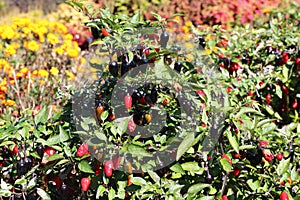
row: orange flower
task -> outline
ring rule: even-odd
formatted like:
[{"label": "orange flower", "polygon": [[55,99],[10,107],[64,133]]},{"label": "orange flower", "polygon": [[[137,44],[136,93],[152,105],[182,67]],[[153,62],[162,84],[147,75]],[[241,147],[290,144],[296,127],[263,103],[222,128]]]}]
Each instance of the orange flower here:
[{"label": "orange flower", "polygon": [[4,100],[6,96],[4,93],[0,93],[0,100]]},{"label": "orange flower", "polygon": [[8,107],[16,106],[17,105],[15,101],[11,100],[2,100],[2,104],[5,106],[10,106]]},{"label": "orange flower", "polygon": [[22,68],[19,72],[23,74],[23,75],[27,75],[29,70],[27,67],[23,67],[25,68]]},{"label": "orange flower", "polygon": [[31,74],[32,77],[37,77],[38,75],[38,71],[36,70],[34,70]]},{"label": "orange flower", "polygon": [[8,90],[6,85],[1,85],[0,88],[0,92],[7,93],[8,93]]}]

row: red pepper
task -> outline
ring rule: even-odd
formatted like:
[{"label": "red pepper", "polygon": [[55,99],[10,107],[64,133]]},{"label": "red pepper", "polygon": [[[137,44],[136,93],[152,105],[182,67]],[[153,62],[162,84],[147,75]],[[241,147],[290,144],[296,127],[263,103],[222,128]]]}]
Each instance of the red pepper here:
[{"label": "red pepper", "polygon": [[109,35],[110,35],[105,28],[102,28],[102,35],[105,37]]},{"label": "red pepper", "polygon": [[84,177],[83,179],[82,177],[80,184],[81,182],[81,187],[83,192],[85,192],[89,189],[91,182],[90,178],[86,177]]},{"label": "red pepper", "polygon": [[131,119],[128,123],[128,128],[129,132],[132,132],[130,133],[134,132],[134,131],[136,127],[136,125],[133,119]]},{"label": "red pepper", "polygon": [[124,102],[126,109],[130,109],[132,106],[132,98],[128,93],[125,97],[124,95]]},{"label": "red pepper", "polygon": [[80,145],[77,150],[76,155],[77,157],[81,157],[85,155],[89,155],[90,153],[88,149],[88,145],[85,143],[81,145]]},{"label": "red pepper", "polygon": [[287,193],[283,191],[284,192],[281,192],[280,196],[280,200],[289,200],[288,194]]},{"label": "red pepper", "polygon": [[237,177],[237,175],[238,177],[241,171],[241,169],[240,169],[236,167],[235,167],[233,171],[233,176]]},{"label": "red pepper", "polygon": [[46,147],[45,151],[44,152],[49,156],[51,156],[55,154],[57,152],[51,147]]},{"label": "red pepper", "polygon": [[111,177],[112,176],[113,166],[113,162],[109,160],[110,161],[106,161],[104,165],[104,170],[105,174],[107,177]]},{"label": "red pepper", "polygon": [[15,145],[12,150],[13,155],[14,154],[18,154],[19,150],[18,151],[18,147],[19,146]]}]

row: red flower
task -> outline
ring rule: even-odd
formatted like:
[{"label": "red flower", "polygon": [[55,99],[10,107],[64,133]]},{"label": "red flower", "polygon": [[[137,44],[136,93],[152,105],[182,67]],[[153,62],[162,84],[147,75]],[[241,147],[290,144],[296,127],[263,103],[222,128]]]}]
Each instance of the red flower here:
[{"label": "red flower", "polygon": [[77,150],[76,155],[77,157],[81,157],[85,155],[89,155],[90,153],[88,149],[88,145],[85,143],[81,145],[80,146]]}]

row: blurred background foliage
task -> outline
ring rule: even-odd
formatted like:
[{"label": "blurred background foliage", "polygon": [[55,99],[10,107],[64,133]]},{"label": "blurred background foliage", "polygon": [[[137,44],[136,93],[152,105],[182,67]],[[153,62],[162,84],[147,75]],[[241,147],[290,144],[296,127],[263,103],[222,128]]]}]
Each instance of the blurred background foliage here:
[{"label": "blurred background foliage", "polygon": [[[216,24],[221,25],[225,28],[229,28],[235,25],[247,23],[252,23],[256,19],[264,17],[274,8],[284,8],[288,6],[296,5],[300,5],[300,0],[236,0],[172,0],[102,0],[79,0],[77,1],[93,5],[93,7],[109,7],[110,11],[115,14],[119,14],[132,15],[137,12],[140,12],[145,19],[153,19],[153,16],[149,13],[153,12],[157,13],[164,17],[168,17],[175,13],[182,13],[186,15],[179,21],[190,21],[195,25],[214,25]],[[74,14],[73,10],[67,11],[70,9],[63,6],[59,6],[64,0],[0,0],[0,18],[12,13],[29,13],[35,11],[35,17],[51,13],[53,11],[62,11],[60,7],[63,7],[63,12],[59,12],[56,14],[61,15],[62,20],[70,19]],[[78,20],[75,15],[76,20]]]}]

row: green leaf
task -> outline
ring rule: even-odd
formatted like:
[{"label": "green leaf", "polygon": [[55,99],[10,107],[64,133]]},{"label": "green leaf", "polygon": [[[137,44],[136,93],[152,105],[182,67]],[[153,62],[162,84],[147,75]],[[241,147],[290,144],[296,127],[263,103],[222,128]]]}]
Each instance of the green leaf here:
[{"label": "green leaf", "polygon": [[51,137],[47,140],[47,142],[48,146],[52,146],[56,144],[60,143],[60,135],[55,135]]},{"label": "green leaf", "polygon": [[282,91],[279,85],[275,85],[276,89],[276,94],[281,100],[282,98]]},{"label": "green leaf", "polygon": [[160,20],[162,19],[160,15],[153,12],[150,12],[150,14],[154,16],[154,18],[158,20],[158,21],[162,21]]},{"label": "green leaf", "polygon": [[185,16],[185,14],[175,13],[176,14],[172,14],[169,19],[172,18],[176,17],[177,16]]},{"label": "green leaf", "polygon": [[264,119],[260,121],[259,121],[256,126],[256,127],[260,127],[264,125],[272,122],[276,120],[277,119]]},{"label": "green leaf", "polygon": [[137,13],[132,17],[131,22],[131,23],[136,24],[140,22],[140,13],[139,12]]},{"label": "green leaf", "polygon": [[68,140],[69,140],[70,137],[69,136],[67,132],[59,125],[59,134],[61,143],[63,143]]},{"label": "green leaf", "polygon": [[201,170],[201,169],[197,162],[184,162],[186,163],[182,163],[181,166],[183,170],[188,171],[197,171]]},{"label": "green leaf", "polygon": [[130,118],[128,117],[124,117],[122,118],[118,118],[115,120],[114,121],[116,124],[119,132],[123,133],[126,132],[128,125],[129,120],[130,122]]},{"label": "green leaf", "polygon": [[221,164],[223,169],[227,172],[230,172],[232,170],[232,166],[227,159],[223,158],[221,158],[220,161]]},{"label": "green leaf", "polygon": [[248,181],[247,179],[247,183],[252,190],[255,191],[260,187],[260,183],[259,180],[257,180],[254,182],[253,183],[253,179],[249,179]]},{"label": "green leaf", "polygon": [[99,199],[99,197],[102,197],[104,192],[106,191],[106,189],[103,185],[99,185],[99,186],[96,193],[96,199]]},{"label": "green leaf", "polygon": [[132,154],[132,155],[141,156],[150,156],[152,155],[148,152],[147,151],[147,150],[142,147],[132,144],[129,144],[128,146],[127,144],[127,148],[128,152]]},{"label": "green leaf", "polygon": [[101,120],[103,121],[108,117],[109,113],[107,110],[105,111],[101,114]]},{"label": "green leaf", "polygon": [[292,181],[296,181],[299,180],[299,172],[298,174],[296,166],[294,166],[291,171],[291,179]]},{"label": "green leaf", "polygon": [[252,108],[246,107],[245,107],[241,108],[241,109],[235,116],[235,118],[239,118],[241,115],[249,113],[255,113],[253,114],[264,116],[262,113]]},{"label": "green leaf", "polygon": [[129,51],[128,54],[128,59],[129,57],[128,61],[129,63],[133,60],[134,56],[133,52]]},{"label": "green leaf", "polygon": [[37,177],[33,177],[29,182],[27,186],[27,189],[30,189],[34,187],[35,186],[36,186],[37,181]]},{"label": "green leaf", "polygon": [[195,137],[193,133],[192,134],[188,134],[183,140],[180,144],[177,151],[176,160],[178,161],[183,154],[194,144]]},{"label": "green leaf", "polygon": [[37,188],[37,192],[40,197],[44,200],[51,200],[50,196],[42,189],[41,188]]},{"label": "green leaf", "polygon": [[181,163],[178,163],[174,164],[174,165],[170,167],[170,171],[171,169],[174,173],[175,172],[182,174],[184,173],[184,171],[180,164]]},{"label": "green leaf", "polygon": [[233,136],[231,131],[227,131],[227,137],[229,141],[229,142],[233,148],[238,154],[239,152],[239,145],[237,141],[237,138],[234,136]]},{"label": "green leaf", "polygon": [[109,200],[113,200],[115,198],[116,194],[115,190],[111,187],[109,190],[108,194],[108,198]]},{"label": "green leaf", "polygon": [[51,155],[48,159],[49,163],[51,161],[58,160],[64,158],[62,155],[56,153],[56,154]]},{"label": "green leaf", "polygon": [[288,73],[289,73],[289,69],[285,66],[284,65],[282,70],[283,76],[283,80],[281,80],[285,83],[289,78]]},{"label": "green leaf", "polygon": [[279,176],[283,175],[288,169],[290,162],[290,158],[286,159],[284,159],[280,161],[279,165],[277,166],[276,171]]},{"label": "green leaf", "polygon": [[214,200],[216,198],[213,196],[204,196],[206,197],[202,197],[197,200]]},{"label": "green leaf", "polygon": [[48,120],[47,107],[45,106],[43,106],[39,113],[34,117],[35,123],[35,124],[39,124],[40,123],[45,124]]},{"label": "green leaf", "polygon": [[93,172],[92,168],[86,160],[82,160],[78,165],[79,170],[86,173],[94,173],[94,170]]},{"label": "green leaf", "polygon": [[151,171],[147,171],[149,175],[153,180],[154,182],[159,184],[160,180],[160,178],[155,172]]},{"label": "green leaf", "polygon": [[188,192],[188,193],[192,194],[196,194],[197,193],[205,188],[212,186],[210,184],[198,183],[196,184],[194,184],[189,187]]},{"label": "green leaf", "polygon": [[142,179],[144,178],[138,177],[132,177],[131,181],[132,181],[133,184],[140,186],[146,185],[147,184],[146,180]]}]

